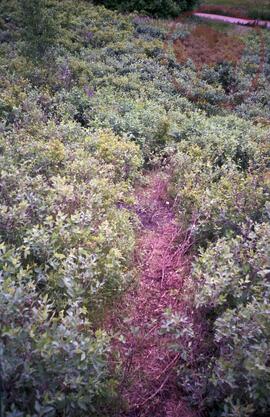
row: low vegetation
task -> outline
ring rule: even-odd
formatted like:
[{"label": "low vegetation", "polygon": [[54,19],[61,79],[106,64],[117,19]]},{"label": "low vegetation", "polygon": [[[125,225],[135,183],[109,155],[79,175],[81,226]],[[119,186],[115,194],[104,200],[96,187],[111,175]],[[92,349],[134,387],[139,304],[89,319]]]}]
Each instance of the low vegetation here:
[{"label": "low vegetation", "polygon": [[[136,279],[133,258],[138,222],[135,212],[134,185],[142,176],[142,168],[151,168],[161,157],[171,168],[170,190],[179,224],[190,233],[194,242],[192,251],[193,267],[185,286],[188,309],[193,312],[186,318],[173,311],[164,314],[164,331],[176,336],[172,348],[181,354],[176,366],[179,386],[191,405],[216,417],[266,417],[269,413],[269,269],[269,199],[270,185],[269,166],[270,36],[268,31],[250,28],[242,30],[211,24],[212,38],[205,36],[207,29],[195,19],[180,20],[173,28],[171,22],[131,13],[125,14],[83,1],[3,0],[0,5],[0,239],[0,348],[1,362],[0,401],[4,417],[50,417],[117,416],[121,407],[119,383],[123,371],[118,357],[112,359],[111,334],[105,330],[104,318],[110,315],[114,305]],[[231,53],[228,45],[225,58],[220,51],[220,39],[233,39],[237,48]],[[199,42],[211,59],[197,61],[196,46]],[[147,8],[152,2],[141,2],[141,9],[158,16],[161,11]],[[183,2],[170,2],[172,8],[182,6]],[[29,18],[30,11],[38,10],[34,20]]]},{"label": "low vegetation", "polygon": [[158,17],[177,17],[181,13],[192,9],[198,2],[198,0],[139,0],[141,1],[133,0],[95,0],[95,4],[102,4],[107,7],[111,8],[116,9],[123,12],[131,12],[136,11],[145,14]]},{"label": "low vegetation", "polygon": [[[185,327],[187,323],[183,318],[168,327],[168,331],[176,334],[177,339],[184,337],[178,346],[182,361],[179,371],[179,381],[191,402],[199,407],[210,407],[213,416],[266,416],[269,411],[269,349],[270,338],[268,322],[269,316],[268,306],[269,300],[268,270],[269,264],[269,170],[268,161],[270,148],[269,132],[256,128],[234,117],[209,119],[198,126],[198,130],[191,133],[188,141],[181,142],[174,157],[174,180],[172,190],[178,204],[179,216],[181,220],[193,225],[192,235],[199,252],[194,261],[190,279],[187,283],[186,290],[187,298],[190,303],[190,295],[195,286],[194,299],[192,303],[194,310],[194,320],[188,320],[189,333]],[[199,326],[197,316],[209,325],[206,330]],[[203,135],[203,125],[207,126]]]}]

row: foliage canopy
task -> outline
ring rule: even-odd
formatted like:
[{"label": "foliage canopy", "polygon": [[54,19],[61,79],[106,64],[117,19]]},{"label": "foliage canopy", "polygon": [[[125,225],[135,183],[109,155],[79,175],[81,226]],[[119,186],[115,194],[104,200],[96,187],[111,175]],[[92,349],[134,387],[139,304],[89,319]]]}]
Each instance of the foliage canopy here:
[{"label": "foliage canopy", "polygon": [[135,11],[141,13],[158,17],[174,17],[178,16],[182,12],[190,10],[198,3],[198,0],[138,0],[93,0],[97,4],[102,4],[110,8],[116,9],[123,12],[131,12]]}]

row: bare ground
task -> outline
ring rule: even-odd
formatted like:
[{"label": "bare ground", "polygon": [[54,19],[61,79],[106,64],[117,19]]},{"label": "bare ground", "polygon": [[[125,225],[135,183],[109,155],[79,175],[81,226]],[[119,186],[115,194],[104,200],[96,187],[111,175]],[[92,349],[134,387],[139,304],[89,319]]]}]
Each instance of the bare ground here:
[{"label": "bare ground", "polygon": [[136,211],[141,222],[141,226],[138,234],[135,258],[136,267],[139,272],[138,286],[127,294],[114,315],[110,325],[117,333],[122,335],[121,342],[118,338],[114,343],[114,351],[118,353],[123,363],[123,377],[121,385],[121,393],[126,405],[126,411],[121,415],[127,417],[194,417],[198,415],[188,407],[177,385],[177,377],[175,365],[179,362],[179,354],[168,349],[172,341],[168,335],[161,335],[160,330],[164,317],[164,311],[169,308],[179,314],[185,308],[181,296],[182,289],[185,278],[189,272],[190,259],[187,254],[192,244],[190,236],[182,231],[176,221],[174,211],[174,202],[168,198],[168,175],[160,172],[153,172],[148,177],[148,185],[137,189],[136,194],[137,200]]}]

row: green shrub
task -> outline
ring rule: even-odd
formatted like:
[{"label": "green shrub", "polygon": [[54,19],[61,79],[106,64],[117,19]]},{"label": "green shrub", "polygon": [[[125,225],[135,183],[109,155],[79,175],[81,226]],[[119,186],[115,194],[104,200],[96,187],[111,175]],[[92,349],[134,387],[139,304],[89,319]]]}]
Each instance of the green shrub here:
[{"label": "green shrub", "polygon": [[95,4],[102,4],[110,8],[117,9],[121,11],[135,11],[161,17],[178,16],[181,12],[189,10],[193,8],[198,1],[196,0],[139,0],[140,1],[132,0],[95,0]]},{"label": "green shrub", "polygon": [[254,225],[254,230],[243,229],[242,234],[232,238],[223,238],[219,240],[214,244],[209,246],[205,251],[201,251],[201,255],[199,256],[193,269],[193,277],[199,289],[195,302],[196,308],[206,306],[219,312],[234,308],[242,304],[246,304],[252,301],[254,297],[263,302],[268,295],[268,287],[267,280],[269,256],[269,241],[270,237],[268,224]]},{"label": "green shrub", "polygon": [[[178,204],[180,219],[188,223],[195,219],[194,236],[198,244],[206,245],[208,241],[224,235],[228,232],[238,233],[242,223],[248,220],[260,221],[263,216],[265,203],[269,200],[269,192],[268,169],[269,141],[266,135],[259,129],[251,128],[249,133],[244,131],[242,122],[231,117],[222,119],[218,117],[206,121],[207,131],[201,130],[199,134],[196,131],[198,127],[188,127],[187,133],[189,140],[182,140],[178,146],[178,151],[173,158],[174,170],[172,180],[172,193]],[[234,128],[231,132],[228,124],[234,122]],[[181,128],[185,132],[185,123]],[[212,122],[219,121],[217,125]]]},{"label": "green shrub", "polygon": [[181,223],[186,222],[195,242],[194,249],[200,248],[193,265],[191,276],[186,282],[185,292],[188,312],[193,308],[193,315],[178,315],[170,311],[166,313],[161,333],[169,333],[173,336],[172,349],[179,352],[178,381],[191,403],[204,408],[215,417],[267,416],[270,408],[269,397],[269,355],[270,339],[269,316],[269,240],[270,236],[269,217],[269,139],[266,128],[250,125],[248,131],[244,121],[234,117],[213,117],[205,120],[202,113],[193,113],[189,120],[182,114],[183,123],[178,125],[180,142],[172,159],[173,168],[171,188]]},{"label": "green shrub", "polygon": [[28,280],[28,271],[20,263],[18,255],[14,249],[1,244],[0,253],[0,262],[3,273],[0,285],[0,330],[1,374],[4,389],[3,393],[4,416],[45,416],[50,417],[62,415],[75,416],[89,416],[89,412],[94,416],[105,415],[106,403],[109,411],[108,402],[112,403],[116,397],[115,391],[116,383],[109,374],[107,363],[109,352],[109,340],[105,332],[100,331],[94,332],[84,309],[75,304],[64,312],[55,315],[53,303],[46,295],[42,297],[35,289],[35,283]]},{"label": "green shrub", "polygon": [[0,269],[1,336],[0,350],[3,373],[5,416],[65,416],[109,415],[116,399],[114,377],[108,366],[110,340],[100,326],[105,310],[122,293],[134,276],[130,264],[135,241],[134,230],[134,216],[124,207],[133,203],[131,192],[133,180],[138,176],[142,161],[138,146],[107,131],[92,133],[74,123],[57,125],[52,124],[27,127],[29,131],[23,130],[5,135],[1,139]]},{"label": "green shrub", "polygon": [[[186,288],[187,297],[190,302],[192,288],[196,288],[194,304],[195,308],[193,316],[177,316],[171,312],[166,313],[161,332],[173,334],[176,342],[172,344],[172,349],[179,351],[181,360],[179,364],[178,373],[179,382],[191,403],[202,406],[209,410],[214,417],[225,417],[267,416],[270,408],[269,395],[269,373],[270,369],[269,358],[270,341],[269,310],[270,289],[269,284],[269,250],[270,228],[269,223],[245,225],[240,236],[223,238],[201,251],[194,263],[189,284]],[[202,326],[198,324],[198,317],[203,318]]]},{"label": "green shrub", "polygon": [[270,11],[268,6],[260,6],[262,7],[252,9],[248,12],[248,16],[252,19],[259,19],[266,20],[270,20]]},{"label": "green shrub", "polygon": [[56,9],[50,9],[48,0],[18,0],[21,14],[22,32],[23,38],[25,42],[25,50],[28,55],[38,56],[39,55],[43,55],[47,48],[53,45],[57,36],[57,26],[56,15],[52,13]]},{"label": "green shrub", "polygon": [[[116,137],[108,131],[91,135],[86,130],[63,126],[56,131],[51,125],[51,131],[42,132],[40,138],[35,134],[35,140],[31,135],[24,133],[3,141],[2,146],[3,157],[1,167],[2,178],[1,199],[0,234],[2,239],[17,246],[32,277],[54,300],[54,308],[63,309],[71,296],[75,301],[79,296],[85,306],[91,301],[93,316],[95,308],[103,309],[107,301],[123,290],[131,275],[127,270],[134,243],[133,228],[129,212],[117,205],[131,203],[131,183],[137,176],[142,163],[140,152],[136,145]],[[73,134],[73,141],[77,135],[76,142],[69,142],[67,136]],[[51,139],[47,140],[47,135],[52,135]]]},{"label": "green shrub", "polygon": [[[270,295],[269,288],[269,249],[270,229],[269,224],[254,225],[253,230],[243,230],[243,234],[234,239],[222,239],[202,253],[195,265],[193,275],[198,287],[195,303],[198,309],[203,307],[213,312],[216,318],[213,324],[214,337],[213,342],[218,350],[215,355],[213,370],[210,382],[217,397],[213,396],[209,398],[215,408],[219,409],[225,416],[260,415],[267,415],[270,406],[269,399],[269,358],[270,336],[268,303]],[[218,403],[218,396],[224,401],[222,407]]]}]

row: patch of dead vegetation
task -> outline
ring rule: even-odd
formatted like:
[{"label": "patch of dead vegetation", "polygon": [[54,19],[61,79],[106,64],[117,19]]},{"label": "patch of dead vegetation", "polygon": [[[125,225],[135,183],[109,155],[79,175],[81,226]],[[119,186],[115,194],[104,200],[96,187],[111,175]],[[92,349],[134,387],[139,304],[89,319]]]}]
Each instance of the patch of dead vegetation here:
[{"label": "patch of dead vegetation", "polygon": [[239,36],[220,31],[213,28],[208,25],[201,24],[196,26],[191,33],[191,34],[184,39],[176,39],[173,44],[175,57],[179,63],[184,64],[188,58],[192,60],[198,70],[201,70],[204,65],[213,66],[219,63],[226,62],[236,65],[241,60],[245,46],[244,42],[240,38]]}]

